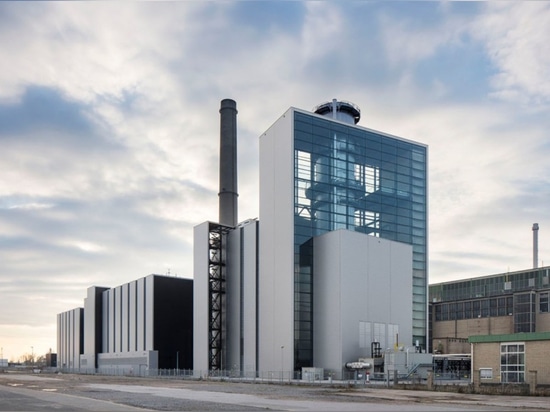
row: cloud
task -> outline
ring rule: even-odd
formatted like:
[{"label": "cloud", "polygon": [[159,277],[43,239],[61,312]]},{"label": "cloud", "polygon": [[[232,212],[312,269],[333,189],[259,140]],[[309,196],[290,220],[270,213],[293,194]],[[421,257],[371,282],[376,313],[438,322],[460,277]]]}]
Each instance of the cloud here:
[{"label": "cloud", "polygon": [[487,53],[494,65],[496,72],[492,78],[493,97],[510,102],[519,102],[525,105],[530,104],[547,108],[550,100],[550,78],[548,69],[550,65],[550,45],[548,41],[550,37],[550,5],[546,2],[526,1],[528,2],[509,2],[487,3],[484,12],[475,20],[473,32],[485,45]]},{"label": "cloud", "polygon": [[[81,305],[88,285],[115,286],[155,272],[192,276],[192,226],[217,217],[218,187],[219,101],[233,97],[238,103],[240,219],[258,216],[258,137],[290,106],[308,109],[333,97],[351,101],[362,107],[361,125],[429,144],[430,160],[430,268],[433,281],[494,273],[505,267],[520,269],[529,263],[530,224],[540,222],[541,258],[547,251],[545,205],[549,204],[547,122],[542,109],[547,102],[547,56],[545,43],[547,7],[544,3],[478,3],[296,2],[0,2],[0,60],[10,62],[0,73],[0,293],[8,297],[0,302],[0,313],[12,313],[0,322],[2,335],[14,323],[47,325],[54,332],[55,314]],[[8,311],[19,302],[43,308],[29,321],[32,310]],[[528,19],[536,29],[523,27]],[[515,92],[518,99],[503,99]]]}]

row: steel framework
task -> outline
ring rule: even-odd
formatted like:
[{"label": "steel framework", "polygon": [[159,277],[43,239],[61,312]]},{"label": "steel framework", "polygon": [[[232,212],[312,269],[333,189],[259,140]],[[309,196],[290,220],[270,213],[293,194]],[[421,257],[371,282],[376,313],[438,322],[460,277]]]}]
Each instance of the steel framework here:
[{"label": "steel framework", "polygon": [[209,228],[209,328],[209,370],[222,370],[222,353],[224,333],[225,282],[226,276],[225,272],[226,264],[226,251],[224,243],[225,236],[231,229],[230,227],[214,223],[210,223]]}]

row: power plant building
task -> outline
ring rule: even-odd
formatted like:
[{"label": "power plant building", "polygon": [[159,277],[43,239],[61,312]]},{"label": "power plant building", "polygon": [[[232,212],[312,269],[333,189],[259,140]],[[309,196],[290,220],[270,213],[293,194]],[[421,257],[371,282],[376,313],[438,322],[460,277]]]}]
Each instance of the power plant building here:
[{"label": "power plant building", "polygon": [[[242,372],[299,371],[308,367],[328,368],[338,373],[344,368],[344,363],[371,356],[371,343],[375,342],[386,349],[401,345],[427,350],[427,146],[358,126],[361,111],[351,103],[333,100],[316,108],[314,113],[290,107],[260,138],[260,221],[248,221],[236,228],[226,221],[219,224],[207,222],[195,227],[194,260],[195,298],[194,363],[198,370],[236,369]],[[327,338],[334,338],[336,346],[328,348]]]},{"label": "power plant building", "polygon": [[193,369],[199,377],[217,371],[231,371],[248,377],[271,376],[276,372],[292,378],[309,369],[323,369],[336,379],[341,378],[348,363],[364,364],[361,359],[381,358],[382,354],[397,351],[428,352],[428,247],[427,173],[428,149],[426,145],[359,126],[360,109],[352,103],[335,100],[319,105],[311,112],[291,107],[260,137],[259,217],[239,222],[237,178],[237,106],[232,99],[224,99],[220,108],[220,161],[219,222],[205,222],[194,227],[193,280],[153,275],[114,288],[90,287],[83,308],[58,315],[58,358],[63,368],[141,373],[158,369]]}]

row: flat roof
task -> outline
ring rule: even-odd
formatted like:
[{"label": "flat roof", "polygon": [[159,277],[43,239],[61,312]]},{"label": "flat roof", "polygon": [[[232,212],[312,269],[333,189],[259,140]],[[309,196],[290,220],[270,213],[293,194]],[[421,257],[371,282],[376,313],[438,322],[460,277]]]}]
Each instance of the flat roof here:
[{"label": "flat roof", "polygon": [[521,274],[532,272],[548,271],[550,268],[550,266],[544,266],[542,267],[525,269],[511,272],[509,271],[496,274],[476,276],[471,277],[462,279],[446,281],[442,282],[429,284],[429,288],[444,286],[454,284],[465,283],[474,281],[487,280],[492,278],[496,278],[504,276],[514,277]]},{"label": "flat roof", "polygon": [[487,335],[479,335],[471,336],[467,339],[469,343],[481,343],[504,342],[531,341],[550,340],[550,332],[534,332],[532,333],[519,333],[509,334]]}]

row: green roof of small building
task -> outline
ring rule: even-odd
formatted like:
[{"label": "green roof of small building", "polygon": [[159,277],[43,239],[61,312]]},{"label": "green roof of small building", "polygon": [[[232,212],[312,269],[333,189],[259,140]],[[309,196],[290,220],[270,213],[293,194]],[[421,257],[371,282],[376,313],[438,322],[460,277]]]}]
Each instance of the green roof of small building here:
[{"label": "green roof of small building", "polygon": [[550,332],[535,332],[531,333],[520,333],[510,334],[488,335],[475,335],[468,338],[469,343],[479,343],[502,342],[529,341],[550,340]]}]

